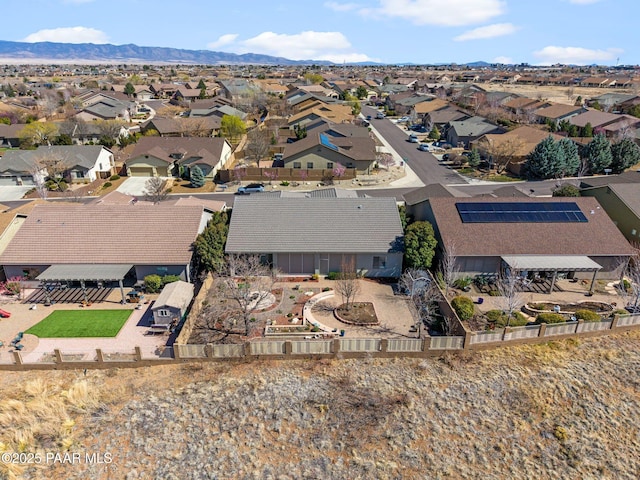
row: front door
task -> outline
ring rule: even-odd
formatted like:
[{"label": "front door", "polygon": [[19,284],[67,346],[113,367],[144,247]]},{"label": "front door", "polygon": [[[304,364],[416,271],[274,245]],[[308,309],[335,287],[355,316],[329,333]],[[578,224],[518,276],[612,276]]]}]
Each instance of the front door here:
[{"label": "front door", "polygon": [[325,275],[329,273],[329,254],[327,253],[325,254],[320,254],[320,261],[319,270],[320,274]]}]

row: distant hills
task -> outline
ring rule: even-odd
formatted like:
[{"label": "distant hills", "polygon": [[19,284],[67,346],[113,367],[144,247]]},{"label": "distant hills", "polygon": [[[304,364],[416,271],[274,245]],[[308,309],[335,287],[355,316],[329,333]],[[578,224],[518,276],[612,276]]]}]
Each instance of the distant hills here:
[{"label": "distant hills", "polygon": [[143,47],[132,44],[123,45],[101,44],[79,44],[44,42],[29,43],[23,42],[0,41],[0,60],[15,60],[15,63],[39,63],[46,61],[71,63],[75,62],[108,63],[141,63],[210,64],[253,64],[276,65],[294,65],[309,64],[328,65],[332,62],[310,60],[296,61],[280,57],[249,53],[241,55],[237,54],[204,50],[193,50],[159,47]]}]

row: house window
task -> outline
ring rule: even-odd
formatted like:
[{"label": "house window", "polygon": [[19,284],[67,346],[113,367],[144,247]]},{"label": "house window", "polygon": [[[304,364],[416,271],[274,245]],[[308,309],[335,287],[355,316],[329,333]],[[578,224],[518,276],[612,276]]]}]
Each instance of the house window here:
[{"label": "house window", "polygon": [[334,166],[333,162],[327,162],[327,169],[333,169],[333,165]]},{"label": "house window", "polygon": [[167,317],[171,316],[171,312],[169,310],[163,309],[157,310],[158,316],[163,317]]},{"label": "house window", "polygon": [[168,267],[156,267],[156,270],[157,272],[166,274],[168,271]]},{"label": "house window", "polygon": [[293,168],[296,169],[301,169],[301,162],[293,162]]},{"label": "house window", "polygon": [[631,235],[634,236],[638,233],[637,232],[636,229],[632,229],[631,231]]},{"label": "house window", "polygon": [[372,268],[375,269],[382,269],[386,268],[386,257],[382,256],[374,256],[373,259],[373,263]]},{"label": "house window", "polygon": [[307,169],[311,169],[315,168],[313,166],[313,162],[307,162]]}]

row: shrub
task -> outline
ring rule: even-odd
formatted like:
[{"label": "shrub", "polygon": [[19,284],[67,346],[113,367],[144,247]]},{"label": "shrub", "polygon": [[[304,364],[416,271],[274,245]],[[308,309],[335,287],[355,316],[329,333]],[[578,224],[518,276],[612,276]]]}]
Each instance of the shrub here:
[{"label": "shrub", "polygon": [[158,275],[152,274],[144,277],[144,281],[145,291],[149,293],[155,293],[159,292],[162,286],[162,278]]},{"label": "shrub", "polygon": [[617,309],[612,312],[611,312],[610,316],[612,317],[616,315],[627,315],[630,313],[626,310],[622,309]]},{"label": "shrub", "polygon": [[500,292],[497,290],[490,290],[488,293],[488,295],[493,297],[496,296],[500,296]]},{"label": "shrub", "polygon": [[556,313],[540,313],[536,318],[535,323],[539,324],[543,323],[547,324],[562,323],[566,321],[563,315]]},{"label": "shrub", "polygon": [[329,287],[323,287],[322,290],[324,292],[330,291],[332,289]]},{"label": "shrub", "polygon": [[468,287],[473,283],[473,279],[471,277],[467,276],[468,277],[464,277],[456,279],[453,283],[454,287],[462,290]]},{"label": "shrub", "polygon": [[167,275],[163,276],[161,282],[163,288],[166,284],[175,282],[180,280],[180,277],[177,275]]},{"label": "shrub", "polygon": [[599,321],[601,320],[601,316],[595,312],[591,310],[584,309],[580,309],[575,311],[575,315],[576,319],[581,319],[587,322],[594,322]]},{"label": "shrub", "polygon": [[119,180],[121,177],[117,174],[112,175],[109,179],[109,180],[114,181]]},{"label": "shrub", "polygon": [[452,299],[451,304],[461,320],[466,321],[473,317],[474,313],[474,306],[473,302],[470,298],[463,296],[458,296]]},{"label": "shrub", "polygon": [[316,273],[315,273],[311,275],[311,279],[314,280],[319,280],[319,275]]},{"label": "shrub", "polygon": [[339,274],[339,272],[329,272],[326,277],[329,280],[335,280],[338,278]]},{"label": "shrub", "polygon": [[112,186],[113,185],[112,183],[108,181],[109,182],[105,182],[103,185],[103,188],[107,188]]},{"label": "shrub", "polygon": [[283,181],[279,184],[282,186],[289,186],[290,184],[291,183],[287,181]]},{"label": "shrub", "polygon": [[[500,310],[492,310],[485,313],[487,319],[491,322],[495,322],[497,327],[506,327],[508,318],[507,313]],[[508,325],[513,327],[526,325],[529,321],[526,316],[521,313],[516,311],[513,315]]]}]

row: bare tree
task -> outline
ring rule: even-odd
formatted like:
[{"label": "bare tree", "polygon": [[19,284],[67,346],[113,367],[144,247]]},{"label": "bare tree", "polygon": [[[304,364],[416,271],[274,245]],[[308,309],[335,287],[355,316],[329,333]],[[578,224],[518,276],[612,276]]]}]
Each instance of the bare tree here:
[{"label": "bare tree", "polygon": [[524,143],[522,139],[515,137],[501,140],[497,141],[488,141],[483,143],[482,147],[491,158],[498,174],[502,173],[506,170],[508,165],[521,149]]},{"label": "bare tree", "polygon": [[456,247],[455,242],[451,241],[442,246],[442,254],[440,264],[440,270],[445,286],[445,294],[449,296],[449,290],[453,285],[458,276],[459,270],[457,262]]},{"label": "bare tree", "polygon": [[517,270],[512,267],[502,272],[498,277],[496,283],[497,289],[501,296],[501,301],[503,310],[507,315],[507,321],[506,326],[508,327],[512,318],[517,310],[525,303],[525,296],[521,289],[522,281],[521,283]]},{"label": "bare tree", "polygon": [[178,127],[182,136],[193,137],[207,137],[211,135],[213,129],[212,128],[205,117],[191,117],[178,120]]},{"label": "bare tree", "polygon": [[273,287],[277,280],[277,271],[261,263],[259,255],[230,255],[220,273],[214,278],[214,282],[208,293],[207,304],[203,309],[196,322],[194,330],[204,341],[221,340],[231,335],[248,337],[252,331],[254,315],[264,307],[272,293]]},{"label": "bare tree", "polygon": [[117,139],[123,126],[125,125],[125,122],[118,120],[103,120],[97,121],[95,123],[101,135],[114,139]]},{"label": "bare tree", "polygon": [[[636,313],[640,313],[639,303],[640,305],[640,245],[634,243],[633,245],[635,253],[628,261],[619,290],[621,295],[625,301],[625,306],[629,307],[632,312]],[[628,288],[625,288],[625,278],[628,283]]]},{"label": "bare tree", "polygon": [[390,153],[379,153],[376,155],[376,159],[379,165],[382,165],[387,171],[389,170],[391,166],[395,165],[395,161]]},{"label": "bare tree", "polygon": [[168,191],[166,187],[166,181],[160,177],[150,177],[145,183],[145,200],[155,203],[153,204],[158,203],[166,199],[168,195]]},{"label": "bare tree", "polygon": [[575,94],[575,90],[574,87],[569,87],[565,92],[566,95],[568,100],[571,101],[573,98]]},{"label": "bare tree", "polygon": [[[407,269],[399,279],[399,288],[409,296],[410,304],[417,322],[416,329],[419,339],[421,335],[421,327],[423,322],[430,327],[436,327],[438,320],[439,303],[442,299],[442,294],[431,274],[427,270]],[[444,334],[449,334],[451,329],[448,319],[444,318],[441,326]]]},{"label": "bare tree", "polygon": [[348,258],[343,256],[341,264],[341,270],[338,275],[335,286],[335,290],[341,297],[346,310],[350,310],[356,297],[360,291],[359,275],[356,269],[355,259],[352,255]]},{"label": "bare tree", "polygon": [[270,148],[270,138],[268,130],[257,127],[250,130],[247,134],[247,141],[245,150],[249,156],[253,158],[257,165],[261,159],[268,156]]},{"label": "bare tree", "polygon": [[34,181],[38,184],[38,179],[43,180],[42,175],[44,174],[48,180],[54,183],[56,189],[60,191],[65,191],[64,177],[70,166],[70,165],[66,158],[59,152],[53,151],[48,148],[44,149],[40,149],[38,156],[35,160],[33,170],[39,178],[37,179],[34,175]]}]

